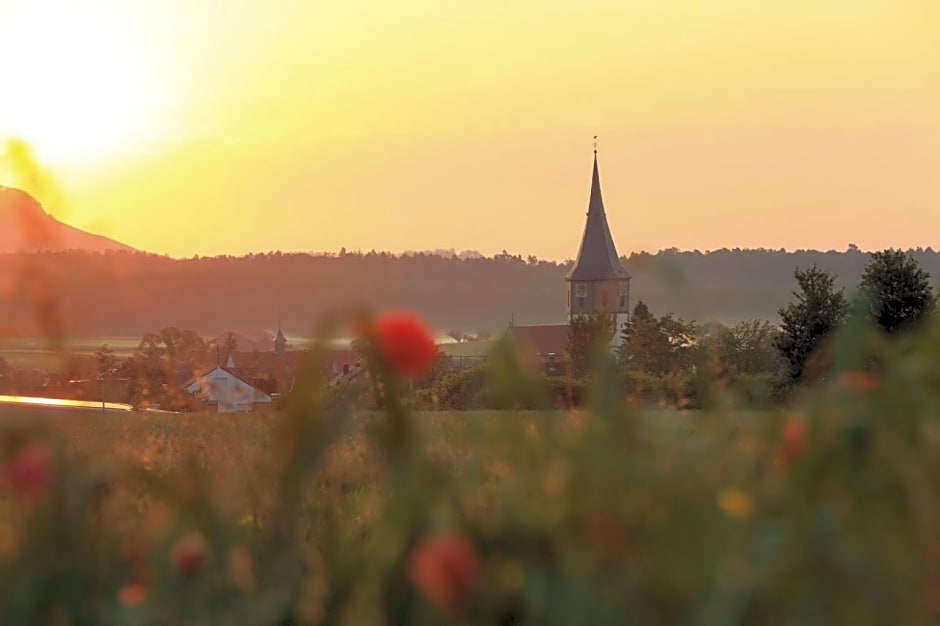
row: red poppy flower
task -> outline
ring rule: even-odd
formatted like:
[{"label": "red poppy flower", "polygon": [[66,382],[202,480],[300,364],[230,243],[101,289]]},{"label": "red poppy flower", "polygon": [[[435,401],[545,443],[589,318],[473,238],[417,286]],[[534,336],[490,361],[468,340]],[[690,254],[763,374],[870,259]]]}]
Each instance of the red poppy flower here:
[{"label": "red poppy flower", "polygon": [[807,431],[805,422],[797,419],[792,419],[786,422],[782,430],[778,451],[778,459],[782,469],[786,468],[798,457],[803,454],[807,444]]},{"label": "red poppy flower", "polygon": [[177,572],[186,576],[192,575],[201,568],[206,558],[207,550],[207,546],[204,538],[198,532],[193,532],[188,534],[176,541],[172,549],[171,556],[171,560],[174,568]]},{"label": "red poppy flower", "polygon": [[878,378],[871,374],[860,370],[846,370],[840,377],[839,382],[845,388],[851,390],[875,390],[880,384]]},{"label": "red poppy flower", "polygon": [[28,444],[15,453],[8,461],[5,468],[6,479],[14,494],[22,500],[36,500],[44,495],[52,482],[53,464],[52,456],[46,449],[35,444]]},{"label": "red poppy flower", "polygon": [[145,601],[147,593],[146,587],[140,584],[130,584],[121,588],[119,592],[119,601],[126,607],[130,608],[138,605]]},{"label": "red poppy flower", "polygon": [[450,617],[455,617],[464,607],[469,593],[478,582],[480,574],[480,565],[478,556],[472,544],[459,532],[449,531],[425,538],[420,542],[411,555],[408,567],[408,576],[413,585],[431,602]]},{"label": "red poppy flower", "polygon": [[375,321],[373,329],[373,336],[378,354],[395,372],[404,377],[417,377],[429,370],[433,365],[437,356],[437,347],[429,330],[417,315],[410,313],[389,313],[378,317]]}]

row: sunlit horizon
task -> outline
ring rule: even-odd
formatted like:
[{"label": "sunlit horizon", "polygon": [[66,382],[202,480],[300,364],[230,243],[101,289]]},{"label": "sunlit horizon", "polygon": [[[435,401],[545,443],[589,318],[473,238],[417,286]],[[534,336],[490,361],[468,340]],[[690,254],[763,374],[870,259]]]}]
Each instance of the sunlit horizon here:
[{"label": "sunlit horizon", "polygon": [[[223,10],[179,0],[124,2],[117,0],[4,0],[0,8],[0,73],[12,97],[0,98],[0,139],[22,138],[55,189],[30,189],[58,219],[148,252],[183,257],[280,251],[291,252],[470,250],[564,260],[575,255],[588,199],[593,135],[598,134],[601,181],[610,224],[619,252],[739,248],[843,250],[852,242],[863,250],[928,247],[940,225],[940,102],[940,5],[925,0],[815,3],[675,0],[663,3],[556,0],[526,6],[492,0],[444,5],[416,0],[393,6],[370,0],[338,4],[234,1]],[[0,184],[23,186],[21,179],[0,156]]]}]

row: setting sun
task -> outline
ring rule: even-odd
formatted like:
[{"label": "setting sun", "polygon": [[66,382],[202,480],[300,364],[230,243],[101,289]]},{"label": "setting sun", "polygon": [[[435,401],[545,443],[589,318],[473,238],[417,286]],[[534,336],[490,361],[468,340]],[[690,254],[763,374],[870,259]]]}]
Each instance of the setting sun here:
[{"label": "setting sun", "polygon": [[[0,138],[20,138],[60,187],[71,225],[104,234],[136,248],[178,256],[289,250],[457,248],[492,254],[508,247],[553,260],[572,256],[571,231],[580,228],[592,135],[598,134],[614,234],[626,252],[670,248],[845,246],[838,223],[853,222],[851,241],[864,248],[931,244],[940,189],[940,40],[936,35],[940,6],[936,1],[692,0],[544,0],[540,2],[403,0],[193,2],[179,0],[0,0]],[[911,216],[901,224],[890,221],[895,210]],[[810,230],[804,220],[826,220]]]},{"label": "setting sun", "polygon": [[0,75],[5,86],[0,103],[0,139],[18,138],[31,144],[39,156],[51,162],[69,165],[86,165],[105,156],[117,154],[134,140],[148,132],[147,120],[159,91],[154,74],[136,43],[138,39],[131,25],[120,20],[115,13],[79,11],[60,3],[53,7],[38,3],[24,3],[2,13],[0,24]]}]

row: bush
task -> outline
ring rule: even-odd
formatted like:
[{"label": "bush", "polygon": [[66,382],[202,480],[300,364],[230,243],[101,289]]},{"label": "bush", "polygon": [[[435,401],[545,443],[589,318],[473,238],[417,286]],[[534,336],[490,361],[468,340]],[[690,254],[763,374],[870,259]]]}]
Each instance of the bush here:
[{"label": "bush", "polygon": [[419,391],[415,399],[417,408],[425,410],[450,410],[484,408],[479,405],[485,402],[483,395],[487,379],[487,370],[485,366],[478,366],[447,374],[439,378],[428,388]]},{"label": "bush", "polygon": [[554,406],[558,408],[576,408],[584,406],[587,398],[587,380],[583,378],[579,379],[568,377],[546,377],[544,381],[550,392]]}]

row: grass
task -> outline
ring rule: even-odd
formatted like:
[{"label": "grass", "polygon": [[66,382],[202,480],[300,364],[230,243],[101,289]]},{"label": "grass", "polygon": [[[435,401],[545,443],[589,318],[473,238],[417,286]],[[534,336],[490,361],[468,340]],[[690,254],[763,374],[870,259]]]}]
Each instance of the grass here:
[{"label": "grass", "polygon": [[[8,488],[0,490],[0,623],[38,623],[54,610],[72,623],[389,624],[619,624],[900,624],[938,624],[933,599],[940,596],[940,427],[939,423],[940,327],[933,335],[869,349],[863,338],[847,335],[833,344],[838,356],[825,380],[800,392],[786,407],[746,411],[717,391],[701,411],[638,410],[601,376],[586,409],[577,411],[521,411],[409,412],[399,400],[407,385],[380,367],[373,373],[383,395],[362,394],[363,379],[324,395],[313,385],[299,385],[282,413],[161,415],[77,413],[71,410],[0,412],[0,452],[8,462],[26,438],[57,453],[45,501],[32,502]],[[415,573],[415,555],[442,533],[458,541],[446,545]],[[121,600],[128,585],[145,589],[145,599],[129,603]],[[36,472],[35,458],[19,476],[27,488]],[[522,372],[503,373],[525,393]],[[179,564],[180,545],[200,548]],[[385,411],[368,410],[369,403],[382,401]]]},{"label": "grass", "polygon": [[[68,354],[83,356],[90,356],[103,345],[107,344],[119,359],[131,356],[136,350],[141,337],[119,336],[86,336],[69,338],[61,349],[51,345],[45,338],[0,338],[0,355],[13,367],[24,369],[55,369],[61,366],[63,358]],[[443,353],[453,356],[482,356],[488,354],[493,345],[493,340],[481,340],[456,343],[451,342],[439,344]],[[310,340],[302,339],[291,340],[291,345],[298,349],[310,349],[314,343]]]},{"label": "grass", "polygon": [[140,337],[114,336],[88,336],[68,338],[63,346],[54,346],[47,339],[30,337],[22,338],[0,338],[0,356],[12,367],[19,369],[28,369],[51,370],[59,368],[63,363],[64,358],[69,355],[90,356],[103,345],[107,344],[118,358],[125,358],[133,354],[140,341]]}]

